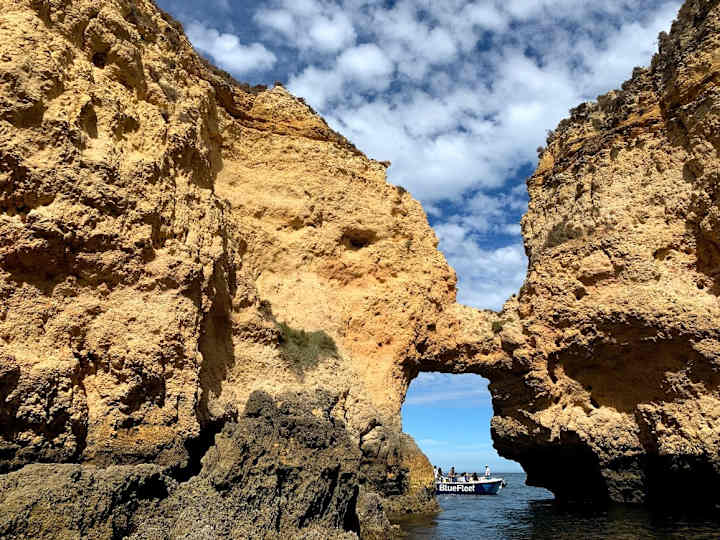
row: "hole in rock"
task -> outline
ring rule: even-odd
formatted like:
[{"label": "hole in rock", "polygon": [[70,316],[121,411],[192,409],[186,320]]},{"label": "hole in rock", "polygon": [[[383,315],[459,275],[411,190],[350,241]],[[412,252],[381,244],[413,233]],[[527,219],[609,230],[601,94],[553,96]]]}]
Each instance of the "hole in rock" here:
[{"label": "hole in rock", "polygon": [[356,251],[369,246],[377,239],[376,231],[360,229],[353,229],[345,232],[341,239],[341,243],[347,249]]},{"label": "hole in rock", "polygon": [[487,379],[475,374],[420,373],[410,384],[402,410],[403,431],[413,437],[417,444],[433,465],[441,468],[445,474],[453,467],[457,473],[466,472],[482,475],[487,464],[493,475],[518,474],[514,481],[517,485],[525,484],[523,470],[518,463],[500,457],[493,446],[490,430],[490,422],[493,415],[493,410]]},{"label": "hole in rock", "polygon": [[93,55],[92,59],[92,63],[97,67],[103,69],[101,68],[105,68],[107,60],[107,56],[106,53],[102,52],[98,52]]}]

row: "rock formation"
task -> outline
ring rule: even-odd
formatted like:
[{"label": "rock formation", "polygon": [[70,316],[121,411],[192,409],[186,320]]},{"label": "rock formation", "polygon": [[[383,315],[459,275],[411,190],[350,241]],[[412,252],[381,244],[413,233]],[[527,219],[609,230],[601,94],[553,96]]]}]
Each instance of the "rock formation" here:
[{"label": "rock formation", "polygon": [[[717,504],[720,479],[720,349],[718,287],[720,272],[719,184],[720,66],[720,5],[716,0],[688,0],[668,34],[660,34],[660,49],[648,69],[637,68],[622,88],[575,108],[550,136],[536,173],[528,180],[531,201],[522,225],[530,268],[517,303],[506,308],[520,317],[524,340],[512,353],[513,363],[524,368],[504,394],[496,393],[493,436],[500,453],[523,464],[531,484],[548,487],[558,496],[576,499],[608,499],[624,502],[657,502]],[[679,491],[667,488],[676,484],[690,487]]]},{"label": "rock formation", "polygon": [[495,412],[492,427],[497,449],[526,467],[529,482],[550,488],[560,497],[638,502],[658,495],[661,477],[715,486],[720,482],[717,307],[720,231],[716,194],[720,8],[717,1],[688,1],[649,69],[638,69],[624,88],[578,108],[556,130],[529,185],[531,204],[523,226],[530,266],[526,284],[499,315],[455,304],[455,281],[418,202],[385,180],[385,164],[368,159],[285,89],[242,86],[198,57],[177,24],[148,0],[8,0],[0,18],[0,474],[0,536],[54,538],[83,535],[91,538],[342,537],[384,538],[392,534],[385,513],[433,510],[431,465],[401,428],[400,409],[409,384],[420,371],[473,372],[489,377]]},{"label": "rock formation", "polygon": [[[204,492],[198,512],[220,496],[244,498],[248,491],[201,482],[220,443],[244,449],[291,446],[287,429],[278,428],[252,443],[225,430],[249,428],[244,414],[251,395],[323,397],[323,405],[309,408],[308,424],[318,415],[343,434],[298,444],[298,463],[322,449],[353,463],[322,470],[328,483],[302,483],[279,465],[286,457],[270,453],[278,464],[263,470],[265,490],[276,485],[277,497],[262,495],[267,515],[283,516],[265,527],[282,535],[284,527],[342,527],[369,537],[388,523],[360,524],[354,511],[369,517],[382,514],[373,500],[389,511],[433,509],[431,466],[412,441],[401,433],[399,411],[409,380],[403,359],[417,357],[443,310],[455,302],[455,276],[440,253],[421,206],[403,190],[386,184],[385,165],[366,158],[303,103],[278,86],[272,89],[245,87],[207,64],[193,50],[179,25],[149,1],[11,0],[0,15],[0,473],[10,473],[1,488],[2,531],[53,536],[32,519],[52,521],[50,508],[58,508],[76,533],[102,535],[108,530],[137,531],[132,523],[152,523],[132,517],[155,500],[105,505],[102,513],[77,521],[45,491],[18,492],[13,486],[39,484],[48,469],[34,464],[57,463],[54,492],[74,485],[79,499],[95,481],[112,501],[135,499],[152,465],[169,497],[161,513],[171,523],[172,505],[191,489]],[[237,532],[254,525],[249,511],[233,507],[248,523],[232,525]],[[44,497],[46,512],[38,516],[30,511],[35,497]]]}]

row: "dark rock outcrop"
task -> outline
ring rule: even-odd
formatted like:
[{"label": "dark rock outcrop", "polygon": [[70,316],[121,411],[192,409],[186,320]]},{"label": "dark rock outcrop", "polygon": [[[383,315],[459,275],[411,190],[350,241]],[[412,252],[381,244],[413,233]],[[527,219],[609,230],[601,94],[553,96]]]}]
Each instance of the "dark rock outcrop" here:
[{"label": "dark rock outcrop", "polygon": [[105,469],[86,465],[30,465],[0,478],[0,535],[4,538],[129,538],[139,540],[222,538],[356,538],[362,527],[363,538],[389,538],[393,531],[383,511],[381,498],[372,492],[360,491],[360,452],[349,438],[343,423],[332,416],[333,398],[329,395],[283,394],[275,398],[261,392],[254,392],[238,422],[226,423],[202,458],[200,469],[186,481],[178,482],[156,465],[114,466]]},{"label": "dark rock outcrop", "polygon": [[96,540],[127,537],[139,524],[138,515],[166,497],[175,487],[176,483],[162,473],[160,467],[152,465],[98,467],[67,464],[27,465],[21,470],[0,477],[0,539],[50,539],[85,538]]}]

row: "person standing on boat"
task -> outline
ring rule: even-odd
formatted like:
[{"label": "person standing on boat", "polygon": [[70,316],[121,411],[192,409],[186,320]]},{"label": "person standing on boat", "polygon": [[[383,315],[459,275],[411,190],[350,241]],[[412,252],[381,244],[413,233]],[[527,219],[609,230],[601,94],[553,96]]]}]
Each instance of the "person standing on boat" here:
[{"label": "person standing on boat", "polygon": [[478,481],[479,480],[478,476],[476,472],[473,472],[472,476],[472,480],[474,481]]},{"label": "person standing on boat", "polygon": [[485,478],[490,478],[491,474],[491,473],[490,469],[488,465],[486,465],[485,470],[485,475],[484,473]]},{"label": "person standing on boat", "polygon": [[437,475],[441,482],[444,481],[442,468],[440,467],[439,466],[437,473]]},{"label": "person standing on boat", "polygon": [[456,474],[455,471],[454,466],[451,466],[450,472],[449,475],[451,481],[455,481]]}]

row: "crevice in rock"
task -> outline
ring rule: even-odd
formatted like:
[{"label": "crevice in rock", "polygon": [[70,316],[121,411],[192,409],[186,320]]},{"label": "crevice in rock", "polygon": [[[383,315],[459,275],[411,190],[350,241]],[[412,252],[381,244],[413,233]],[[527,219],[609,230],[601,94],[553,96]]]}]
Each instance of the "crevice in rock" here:
[{"label": "crevice in rock", "polygon": [[359,490],[357,486],[349,502],[344,516],[342,525],[344,530],[358,534],[360,533],[360,524],[357,509],[357,505]]},{"label": "crevice in rock", "polygon": [[105,69],[107,62],[107,53],[103,52],[95,52],[92,57],[92,63],[97,67],[101,69]]},{"label": "crevice in rock", "polygon": [[351,229],[344,232],[341,238],[340,243],[347,249],[353,251],[357,251],[369,246],[377,240],[377,234],[375,231],[367,229]]},{"label": "crevice in rock", "polygon": [[219,420],[209,422],[206,426],[202,428],[199,436],[195,438],[185,441],[184,446],[187,452],[187,461],[185,465],[170,470],[170,475],[176,480],[181,483],[186,482],[200,474],[202,467],[202,460],[210,449],[215,445],[216,437],[224,428],[228,420],[224,419],[217,419]]},{"label": "crevice in rock", "polygon": [[213,417],[210,411],[210,401],[212,397],[217,398],[221,396],[223,384],[227,379],[229,371],[236,364],[233,341],[231,311],[235,286],[235,270],[223,260],[216,264],[210,284],[210,294],[213,299],[212,306],[204,318],[201,325],[201,334],[198,345],[202,358],[199,375],[200,395],[197,407],[198,420],[202,426],[220,420]]}]

